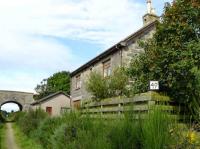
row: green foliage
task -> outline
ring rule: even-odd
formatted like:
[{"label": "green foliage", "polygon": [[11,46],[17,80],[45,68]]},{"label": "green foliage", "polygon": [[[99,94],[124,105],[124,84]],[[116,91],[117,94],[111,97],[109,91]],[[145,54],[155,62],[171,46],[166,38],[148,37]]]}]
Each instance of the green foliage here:
[{"label": "green foliage", "polygon": [[0,149],[7,149],[7,147],[5,143],[6,141],[6,129],[5,124],[4,124],[0,122]]},{"label": "green foliage", "polygon": [[69,94],[70,92],[70,72],[64,71],[60,72],[58,72],[54,74],[48,78],[47,79],[43,79],[43,80],[40,84],[39,83],[35,89],[38,94],[39,95],[35,95],[34,97],[36,100],[44,97],[51,94],[56,92],[61,91],[66,92],[64,93]]},{"label": "green foliage", "polygon": [[[165,148],[169,149],[180,148],[184,148],[188,149],[196,145],[195,143],[191,143],[191,139],[188,139],[188,128],[183,129],[178,125],[176,121],[169,116],[160,108],[153,108],[144,119],[136,119],[132,112],[126,114],[125,118],[112,120],[100,118],[92,118],[87,115],[81,115],[78,113],[69,113],[58,118],[45,118],[40,119],[32,113],[32,117],[37,119],[38,124],[39,125],[35,126],[35,122],[29,118],[29,121],[19,123],[17,123],[21,131],[25,128],[22,127],[29,127],[30,130],[28,134],[29,138],[23,135],[17,130],[17,138],[23,141],[19,141],[24,147],[31,143],[34,145],[35,139],[38,143],[38,146],[42,145],[42,148],[47,149],[89,149],[125,149],[156,149]],[[22,116],[21,121],[26,117],[28,113]],[[29,135],[32,133],[34,135]]]},{"label": "green foliage", "polygon": [[128,77],[126,73],[124,68],[118,68],[114,70],[112,75],[110,76],[109,85],[108,84],[110,92],[110,93],[112,96],[116,96],[123,95],[127,93],[127,89],[126,87],[128,83]]},{"label": "green foliage", "polygon": [[50,139],[51,137],[54,133],[55,129],[63,123],[65,123],[64,119],[60,117],[56,117],[50,118],[52,117],[48,117],[43,121],[42,121],[38,128],[39,129],[37,129],[33,132],[37,142],[38,142],[42,145],[44,149],[50,149],[51,147],[51,139]]},{"label": "green foliage", "polygon": [[40,109],[36,109],[38,110],[31,110],[28,112],[24,114],[21,114],[21,117],[16,121],[23,133],[24,133],[28,136],[30,136],[33,131],[37,129],[40,124],[41,121],[47,117],[47,113]]},{"label": "green foliage", "polygon": [[169,147],[172,142],[170,134],[170,130],[172,127],[172,122],[168,114],[163,112],[162,113],[162,109],[158,107],[159,108],[155,107],[147,116],[144,121],[142,125],[143,125],[142,128],[143,148],[146,149],[154,149],[169,148]]},{"label": "green foliage", "polygon": [[91,72],[91,73],[87,82],[86,81],[87,90],[96,98],[101,99],[105,98],[109,96],[108,89],[108,84],[106,79],[105,78],[104,79],[102,75],[96,72]]},{"label": "green foliage", "polygon": [[139,121],[135,121],[130,119],[126,119],[124,120],[119,120],[114,123],[118,125],[114,125],[113,123],[113,127],[109,128],[111,129],[109,132],[109,140],[111,144],[111,149],[140,149],[142,144],[140,143],[143,142],[139,139],[141,139],[141,127]]},{"label": "green foliage", "polygon": [[25,149],[43,149],[41,145],[37,143],[29,137],[28,137],[22,132],[21,131],[19,127],[15,124],[12,124],[14,132],[15,139],[20,148]]},{"label": "green foliage", "polygon": [[185,103],[193,116],[196,117],[199,110],[200,100],[199,102],[200,95],[199,80],[200,68],[199,70],[200,62],[200,26],[199,28],[200,20],[200,0],[175,0],[172,5],[166,5],[164,14],[161,18],[161,22],[157,23],[156,33],[154,34],[153,38],[143,43],[143,47],[146,53],[141,54],[137,57],[134,57],[131,63],[129,71],[130,76],[134,81],[132,88],[133,92],[136,93],[146,92],[148,89],[148,84],[150,80],[158,80],[160,84],[160,92],[166,92],[171,98],[179,103]]},{"label": "green foliage", "polygon": [[91,72],[91,74],[90,74],[87,82],[86,83],[87,90],[95,97],[95,99],[101,100],[100,99],[112,97],[116,96],[123,95],[128,92],[126,87],[128,82],[128,77],[126,74],[124,69],[122,68],[118,68],[116,69],[115,69],[111,75],[111,76],[104,78],[100,73],[96,72]]},{"label": "green foliage", "polygon": [[7,113],[5,111],[1,111],[0,109],[0,124],[4,122],[5,122],[5,118],[4,117],[6,116],[3,116]]},{"label": "green foliage", "polygon": [[86,149],[90,148],[93,149],[100,149],[104,148],[105,149],[110,149],[108,141],[107,143],[106,132],[106,128],[107,129],[104,123],[103,124],[101,120],[93,120],[88,117],[84,118],[82,118],[78,115],[74,114],[72,114],[66,117],[68,117],[68,123],[66,123],[57,128],[53,136],[52,137],[52,148],[59,149],[64,149],[62,148],[71,149],[77,148]]}]

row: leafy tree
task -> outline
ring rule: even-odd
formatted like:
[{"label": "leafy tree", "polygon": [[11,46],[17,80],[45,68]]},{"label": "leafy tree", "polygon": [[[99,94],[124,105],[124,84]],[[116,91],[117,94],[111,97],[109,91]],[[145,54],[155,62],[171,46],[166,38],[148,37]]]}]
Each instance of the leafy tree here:
[{"label": "leafy tree", "polygon": [[141,42],[145,52],[137,57],[133,58],[129,71],[130,76],[135,81],[132,88],[135,93],[144,92],[148,91],[148,84],[150,80],[159,80],[160,84],[160,92],[166,92],[171,98],[179,103],[183,103],[187,105],[188,108],[193,116],[196,116],[199,110],[200,100],[200,57],[200,0],[176,0],[172,4],[166,3],[165,10],[160,22],[157,23],[156,33],[154,34],[153,38],[145,42]]},{"label": "leafy tree", "polygon": [[70,72],[64,71],[60,72],[58,72],[54,74],[48,78],[47,79],[43,79],[40,84],[37,85],[35,89],[38,94],[39,95],[35,95],[35,98],[36,100],[44,97],[51,94],[56,92],[61,91],[66,92],[64,93],[69,94],[70,92]]}]

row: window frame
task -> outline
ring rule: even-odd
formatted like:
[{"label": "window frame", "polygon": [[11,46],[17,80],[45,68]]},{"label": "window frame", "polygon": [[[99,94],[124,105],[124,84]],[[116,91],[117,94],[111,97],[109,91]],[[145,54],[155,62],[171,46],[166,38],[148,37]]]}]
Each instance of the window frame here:
[{"label": "window frame", "polygon": [[75,90],[77,90],[81,88],[81,75],[80,74],[76,76],[76,79]]},{"label": "window frame", "polygon": [[105,78],[110,76],[111,74],[111,59],[108,59],[102,63],[103,65],[103,77]]}]

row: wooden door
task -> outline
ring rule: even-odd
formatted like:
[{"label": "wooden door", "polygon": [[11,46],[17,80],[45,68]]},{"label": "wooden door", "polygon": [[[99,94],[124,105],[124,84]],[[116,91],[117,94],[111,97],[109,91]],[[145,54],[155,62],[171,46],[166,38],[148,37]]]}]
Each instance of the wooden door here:
[{"label": "wooden door", "polygon": [[46,112],[50,115],[52,115],[52,107],[46,107]]},{"label": "wooden door", "polygon": [[73,104],[75,109],[80,109],[81,104],[80,100],[76,100],[78,101],[74,101]]}]

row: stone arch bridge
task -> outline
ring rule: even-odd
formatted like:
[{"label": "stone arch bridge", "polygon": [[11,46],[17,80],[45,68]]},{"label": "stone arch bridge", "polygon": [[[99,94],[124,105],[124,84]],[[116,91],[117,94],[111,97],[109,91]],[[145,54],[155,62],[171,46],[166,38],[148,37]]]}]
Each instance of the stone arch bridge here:
[{"label": "stone arch bridge", "polygon": [[26,92],[12,91],[0,90],[0,108],[3,104],[10,103],[16,103],[19,107],[21,111],[25,111],[30,109],[31,107],[30,103],[31,104],[34,101],[33,96],[35,94]]}]

